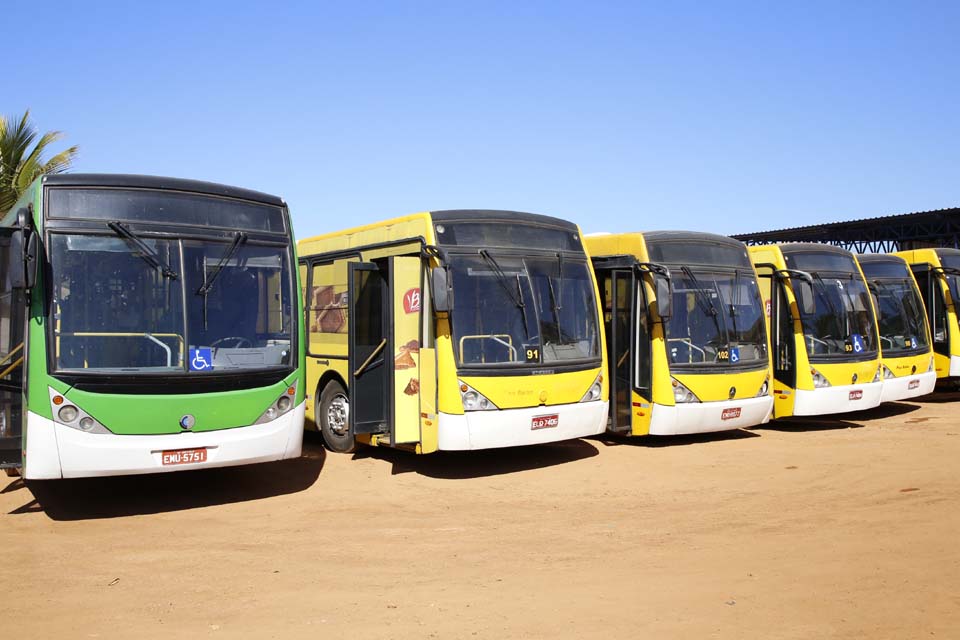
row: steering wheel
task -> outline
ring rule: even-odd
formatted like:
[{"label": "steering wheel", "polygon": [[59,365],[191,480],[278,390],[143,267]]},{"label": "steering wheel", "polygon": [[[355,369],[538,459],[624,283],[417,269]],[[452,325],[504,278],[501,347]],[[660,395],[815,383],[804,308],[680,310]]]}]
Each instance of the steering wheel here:
[{"label": "steering wheel", "polygon": [[229,341],[235,341],[234,348],[241,348],[245,346],[249,349],[253,347],[252,341],[247,338],[239,336],[229,336],[214,341],[210,344],[211,348],[215,348],[222,343]]}]

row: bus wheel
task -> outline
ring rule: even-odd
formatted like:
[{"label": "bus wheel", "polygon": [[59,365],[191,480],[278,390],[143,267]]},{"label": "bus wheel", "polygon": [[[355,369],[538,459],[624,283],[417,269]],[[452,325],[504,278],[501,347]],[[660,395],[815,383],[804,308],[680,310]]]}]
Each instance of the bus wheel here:
[{"label": "bus wheel", "polygon": [[327,384],[320,395],[319,417],[322,437],[326,446],[332,451],[340,453],[348,453],[355,450],[355,439],[349,428],[349,400],[345,390],[341,384],[334,380]]}]

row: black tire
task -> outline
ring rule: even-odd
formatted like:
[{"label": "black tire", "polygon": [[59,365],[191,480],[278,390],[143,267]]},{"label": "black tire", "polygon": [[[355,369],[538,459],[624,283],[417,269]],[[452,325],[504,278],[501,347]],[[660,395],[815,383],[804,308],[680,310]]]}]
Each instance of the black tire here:
[{"label": "black tire", "polygon": [[346,412],[349,412],[349,400],[344,388],[337,380],[330,380],[320,394],[316,412],[321,433],[325,446],[333,452],[342,453],[349,453],[354,451],[356,447],[355,436],[349,428],[348,413],[344,417],[345,424],[331,424],[330,416],[339,413],[335,407],[336,403],[346,404]]}]

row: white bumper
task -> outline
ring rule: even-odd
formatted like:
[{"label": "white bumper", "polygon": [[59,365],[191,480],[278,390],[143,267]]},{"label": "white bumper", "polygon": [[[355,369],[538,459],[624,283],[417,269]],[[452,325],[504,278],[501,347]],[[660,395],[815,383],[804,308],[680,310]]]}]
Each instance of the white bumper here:
[{"label": "white bumper", "polygon": [[844,413],[874,408],[880,404],[883,382],[870,382],[872,383],[826,387],[813,390],[795,390],[796,395],[793,415],[801,416],[826,415]]},{"label": "white bumper", "polygon": [[650,435],[672,435],[706,433],[752,427],[769,421],[773,410],[773,398],[769,396],[756,398],[698,403],[685,403],[673,406],[653,404],[649,431]]},{"label": "white bumper", "polygon": [[960,356],[952,355],[950,356],[949,373],[949,377],[960,377]]},{"label": "white bumper", "polygon": [[[88,434],[28,412],[24,477],[28,479],[48,479],[139,474],[239,465],[299,457],[301,453],[305,403],[301,404],[273,421],[257,425],[209,432],[188,432],[166,435],[132,435]],[[207,448],[206,462],[164,466],[161,462],[161,451],[193,448]]]},{"label": "white bumper", "polygon": [[933,392],[936,382],[936,374],[933,370],[928,372],[884,380],[882,386],[881,402],[897,401],[925,395]]},{"label": "white bumper", "polygon": [[[475,450],[547,443],[601,434],[607,428],[608,402],[597,401],[546,407],[468,412],[462,415],[441,413],[439,417],[438,434],[438,445],[440,450]],[[557,415],[557,426],[537,429],[532,428],[534,418]]]}]

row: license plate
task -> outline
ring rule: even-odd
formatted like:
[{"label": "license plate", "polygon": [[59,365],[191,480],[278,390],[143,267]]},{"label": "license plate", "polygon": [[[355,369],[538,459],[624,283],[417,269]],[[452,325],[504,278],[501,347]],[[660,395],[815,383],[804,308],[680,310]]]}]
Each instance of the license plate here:
[{"label": "license plate", "polygon": [[863,395],[863,391],[858,389],[857,390],[853,390],[849,392],[849,400],[860,400]]},{"label": "license plate", "polygon": [[721,416],[721,420],[726,420],[739,418],[741,415],[741,408],[737,407],[735,408],[728,408],[723,410]]},{"label": "license plate", "polygon": [[920,384],[920,381],[916,379],[912,380],[908,383],[908,390],[910,390],[918,388]]},{"label": "license plate", "polygon": [[532,418],[531,425],[531,429],[534,430],[557,427],[559,423],[559,418],[558,414],[554,414],[550,415],[538,416]]},{"label": "license plate", "polygon": [[162,451],[162,465],[173,465],[199,463],[205,462],[207,458],[207,448],[200,448],[198,449],[187,449],[167,451]]}]

